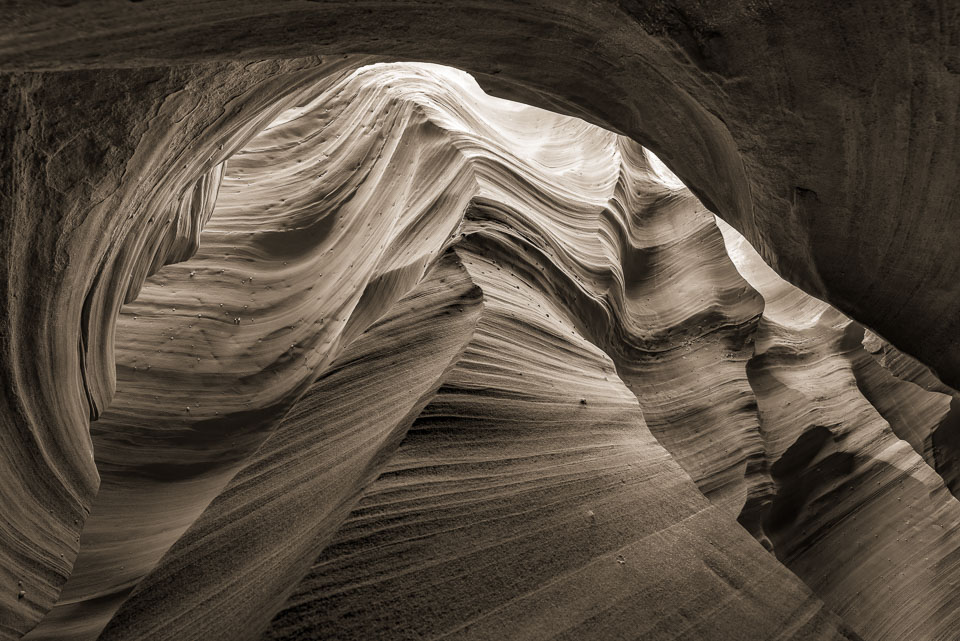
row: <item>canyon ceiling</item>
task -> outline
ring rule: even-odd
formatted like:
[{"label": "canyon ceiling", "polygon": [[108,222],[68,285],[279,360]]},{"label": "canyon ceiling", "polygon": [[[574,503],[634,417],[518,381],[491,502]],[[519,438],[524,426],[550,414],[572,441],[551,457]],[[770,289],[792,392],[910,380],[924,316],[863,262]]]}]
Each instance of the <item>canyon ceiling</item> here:
[{"label": "canyon ceiling", "polygon": [[945,2],[419,1],[370,2],[122,0],[39,2],[4,2],[0,25],[0,378],[0,639],[960,639],[960,631],[960,88],[960,4]]}]

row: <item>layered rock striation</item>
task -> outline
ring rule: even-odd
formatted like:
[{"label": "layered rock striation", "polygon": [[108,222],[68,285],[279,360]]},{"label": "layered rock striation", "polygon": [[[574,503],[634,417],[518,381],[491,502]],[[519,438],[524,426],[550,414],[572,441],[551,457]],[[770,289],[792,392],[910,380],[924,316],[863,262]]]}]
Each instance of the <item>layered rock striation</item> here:
[{"label": "layered rock striation", "polygon": [[[496,65],[472,49],[417,54],[413,34],[354,49],[347,11],[278,10],[264,33],[301,21],[285,45],[297,51],[305,27],[337,20],[347,56],[234,64],[230,33],[269,11],[245,9],[204,51],[159,52],[155,37],[174,27],[160,12],[125,70],[63,70],[117,64],[83,54],[83,41],[60,44],[78,55],[67,65],[45,47],[64,33],[43,11],[22,11],[26,36],[6,38],[0,66],[31,71],[4,76],[9,142],[5,275],[3,459],[8,465],[0,558],[0,637],[39,639],[438,638],[949,639],[956,628],[958,401],[950,324],[932,321],[960,300],[940,294],[956,267],[935,244],[927,255],[904,257],[905,248],[952,229],[948,197],[932,187],[915,198],[917,234],[891,235],[884,219],[856,250],[823,239],[860,230],[856,212],[901,198],[886,191],[851,205],[873,178],[852,185],[813,174],[821,149],[786,162],[781,118],[746,116],[742,101],[770,81],[755,78],[733,92],[742,43],[781,34],[772,15],[702,18],[673,29],[675,14],[602,6],[589,20],[562,3],[540,16],[524,4],[496,11],[482,38],[498,42],[496,21],[517,20],[535,34],[553,24],[557,43],[591,37],[598,56],[570,61],[570,51],[503,42]],[[431,65],[380,64],[368,53],[461,62],[503,93],[591,119],[633,138],[566,116],[491,97],[463,72]],[[782,90],[799,121],[818,123],[835,111]],[[70,139],[71,95],[83,96],[100,116]],[[131,13],[90,6],[94,34],[114,33]],[[182,13],[182,33],[222,26],[215,2],[202,21]],[[781,279],[764,258],[812,293],[822,295],[894,342]],[[845,161],[884,147],[873,138],[847,138]],[[854,292],[849,283],[885,260],[887,278]],[[627,32],[596,40],[600,27],[625,14]],[[612,52],[639,52],[628,73],[610,66]],[[607,72],[607,96],[593,92],[586,69]],[[940,111],[935,125],[902,135],[924,139],[948,126]],[[948,96],[953,80],[941,79],[916,91]],[[245,57],[278,53],[264,34]],[[654,146],[695,194],[637,140]],[[742,229],[761,255],[702,203]],[[410,17],[405,2],[377,17]],[[654,89],[648,100],[635,99],[642,78]],[[839,105],[851,88],[830,85]],[[57,217],[32,216],[38,206],[62,213]],[[918,310],[909,332],[901,310]],[[547,61],[565,63],[533,79]],[[456,4],[444,16],[464,21]]]}]

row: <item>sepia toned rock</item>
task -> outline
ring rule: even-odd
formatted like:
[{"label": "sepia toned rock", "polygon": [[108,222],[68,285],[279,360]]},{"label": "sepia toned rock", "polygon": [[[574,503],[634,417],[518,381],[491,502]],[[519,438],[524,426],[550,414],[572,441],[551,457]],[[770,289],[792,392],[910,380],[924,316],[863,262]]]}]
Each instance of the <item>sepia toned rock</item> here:
[{"label": "sepia toned rock", "polygon": [[945,4],[762,7],[754,2],[517,2],[94,2],[11,3],[0,20],[0,297],[0,640],[187,639],[955,639],[960,540],[960,222],[956,176],[960,160],[960,15]]}]

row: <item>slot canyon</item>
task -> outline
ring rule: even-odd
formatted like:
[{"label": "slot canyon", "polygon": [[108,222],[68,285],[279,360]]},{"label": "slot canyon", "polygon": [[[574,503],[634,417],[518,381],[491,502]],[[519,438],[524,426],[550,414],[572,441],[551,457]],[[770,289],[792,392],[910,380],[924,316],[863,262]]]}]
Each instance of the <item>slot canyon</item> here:
[{"label": "slot canyon", "polygon": [[0,16],[0,620],[0,641],[483,640],[960,641],[960,4],[936,0],[772,3],[764,0],[240,0],[9,0]]}]

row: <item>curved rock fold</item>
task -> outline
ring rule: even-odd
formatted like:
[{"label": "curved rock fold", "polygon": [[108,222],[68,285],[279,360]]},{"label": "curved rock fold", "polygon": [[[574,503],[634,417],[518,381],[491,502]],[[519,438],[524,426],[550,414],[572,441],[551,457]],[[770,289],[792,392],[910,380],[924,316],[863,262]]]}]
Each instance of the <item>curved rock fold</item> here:
[{"label": "curved rock fold", "polygon": [[[960,400],[954,316],[960,300],[947,286],[959,267],[938,243],[923,257],[905,251],[955,227],[951,192],[904,179],[899,188],[877,186],[870,159],[889,147],[847,121],[887,119],[877,106],[852,116],[861,87],[830,84],[807,43],[817,19],[799,16],[793,32],[780,25],[781,11],[732,3],[729,17],[695,9],[599,3],[588,17],[572,3],[477,4],[492,22],[482,28],[461,2],[444,9],[399,2],[372,19],[444,16],[405,37],[388,24],[377,38],[358,35],[352,6],[237,8],[212,1],[202,19],[187,9],[174,20],[156,6],[135,10],[156,20],[131,47],[129,69],[116,69],[132,9],[61,7],[57,19],[27,7],[17,14],[22,33],[0,40],[10,157],[4,159],[3,283],[1,464],[0,558],[0,638],[40,640],[428,639],[951,639],[959,627],[956,586],[960,580]],[[931,182],[943,170],[920,143],[940,134],[940,154],[954,156],[946,111],[922,100],[956,95],[957,83],[929,72],[904,109],[921,124],[890,128],[890,138],[909,141],[905,159],[927,167]],[[856,212],[893,202],[930,224],[899,236],[885,217],[854,249],[824,239],[864,231]],[[784,123],[843,122],[823,148],[793,156]],[[788,83],[746,72],[746,46],[784,54],[774,63],[808,70]],[[851,51],[843,69],[875,52],[852,16],[837,16]],[[97,37],[117,37],[95,57],[60,22],[77,15]],[[168,31],[209,35],[208,48],[157,49]],[[383,63],[396,58],[447,61],[475,71],[482,85],[540,108],[493,97],[465,71],[426,63]],[[441,25],[473,25],[479,41],[456,50]],[[90,121],[70,134],[73,94],[93,110]],[[347,34],[318,50],[303,34],[324,27]],[[834,180],[815,162],[836,151],[846,169]],[[542,43],[505,42],[514,21]],[[870,275],[858,290],[850,283],[888,260],[887,283]],[[918,64],[954,58],[924,50],[907,56]],[[763,89],[775,94],[753,113],[746,105]],[[426,33],[439,37],[436,51],[417,46]],[[861,79],[891,70],[880,60]],[[904,293],[920,274],[929,287]]]}]

